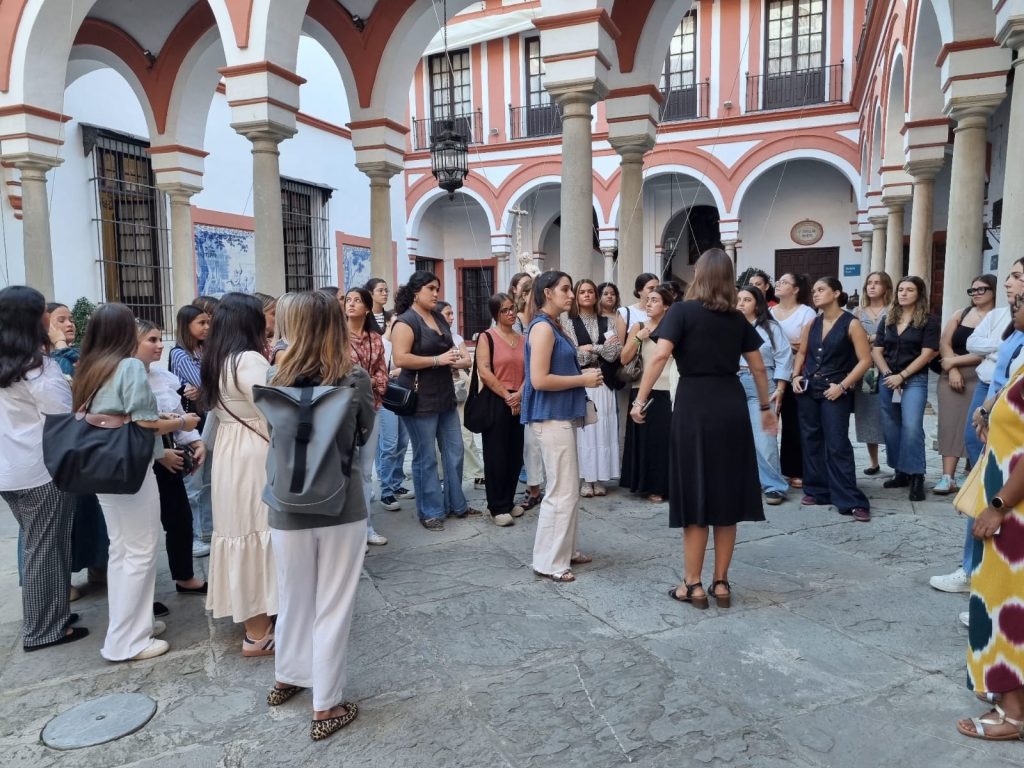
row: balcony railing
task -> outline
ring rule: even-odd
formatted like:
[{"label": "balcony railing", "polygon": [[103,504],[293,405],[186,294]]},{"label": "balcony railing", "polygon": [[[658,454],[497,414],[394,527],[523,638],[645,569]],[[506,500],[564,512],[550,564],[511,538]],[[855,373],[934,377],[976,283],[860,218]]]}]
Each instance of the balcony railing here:
[{"label": "balcony railing", "polygon": [[511,136],[513,140],[519,139],[561,135],[562,131],[562,120],[561,113],[557,105],[553,103],[536,105],[516,106],[509,105]]},{"label": "balcony railing", "polygon": [[843,76],[844,64],[841,62],[833,65],[774,74],[747,75],[747,89],[746,112],[799,107],[810,105],[838,102],[843,101]]},{"label": "balcony railing", "polygon": [[452,129],[466,140],[467,144],[475,144],[482,143],[482,111],[478,110],[469,114],[457,115],[453,120],[449,118],[425,118],[419,120],[412,118],[414,150],[429,150],[434,137],[446,129]]},{"label": "balcony railing", "polygon": [[662,90],[664,101],[661,108],[661,122],[675,122],[709,117],[709,81],[704,81],[686,87]]}]

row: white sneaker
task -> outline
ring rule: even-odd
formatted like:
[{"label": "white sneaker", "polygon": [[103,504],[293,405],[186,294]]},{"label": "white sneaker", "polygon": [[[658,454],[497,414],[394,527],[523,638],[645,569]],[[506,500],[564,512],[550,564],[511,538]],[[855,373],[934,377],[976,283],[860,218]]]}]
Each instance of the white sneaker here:
[{"label": "white sneaker", "polygon": [[155,638],[158,637],[164,633],[166,629],[166,625],[165,622],[158,620],[154,620],[152,632],[151,637]]},{"label": "white sneaker", "polygon": [[587,482],[584,482],[581,487],[579,496],[586,498],[590,498],[594,496],[594,488],[592,484]]},{"label": "white sneaker", "polygon": [[166,641],[158,639],[152,639],[148,647],[131,658],[133,661],[153,658],[167,653],[170,647]]},{"label": "white sneaker", "polygon": [[367,543],[371,545],[385,545],[388,543],[388,539],[384,536],[374,531],[368,534],[367,539]]},{"label": "white sneaker", "polygon": [[211,550],[210,545],[200,540],[194,540],[192,547],[192,556],[195,558],[205,557],[209,555]]},{"label": "white sneaker", "polygon": [[960,622],[965,626],[969,627],[969,611],[963,611],[958,614],[958,618]]},{"label": "white sneaker", "polygon": [[514,521],[511,514],[506,513],[495,515],[491,517],[494,524],[500,527],[505,527],[514,525]]},{"label": "white sneaker", "polygon": [[524,515],[525,511],[523,507],[519,505],[515,505],[512,509],[510,513],[512,517],[520,517]]},{"label": "white sneaker", "polygon": [[930,586],[937,590],[950,593],[964,593],[970,591],[970,579],[962,567],[953,572],[953,573],[931,577],[929,581]]}]

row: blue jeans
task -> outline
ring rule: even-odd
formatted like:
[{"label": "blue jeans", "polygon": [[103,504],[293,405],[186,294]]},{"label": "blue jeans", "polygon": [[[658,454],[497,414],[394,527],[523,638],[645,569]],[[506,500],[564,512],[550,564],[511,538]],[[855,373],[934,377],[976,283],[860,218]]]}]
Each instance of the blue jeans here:
[{"label": "blue jeans", "polygon": [[902,402],[893,404],[892,399],[894,391],[881,384],[879,391],[883,430],[886,446],[886,458],[888,466],[896,471],[911,475],[923,475],[925,471],[925,441],[923,418],[927,394],[928,374],[924,371],[907,378],[902,390]]},{"label": "blue jeans", "polygon": [[211,487],[212,479],[212,466],[213,452],[209,451],[202,467],[196,472],[183,478],[192,514],[193,535],[195,540],[209,541],[213,531]]},{"label": "blue jeans", "polygon": [[[747,369],[742,369],[739,378],[745,390],[757,457],[759,480],[764,492],[775,491],[784,494],[788,493],[788,483],[781,473],[777,436],[764,433],[761,427],[760,403],[754,379]],[[774,371],[768,371],[770,382]]]},{"label": "blue jeans", "polygon": [[381,489],[381,498],[394,495],[404,482],[404,460],[409,442],[408,432],[401,418],[391,411],[383,407],[378,411],[377,418],[379,426],[379,442],[377,452],[377,468]]},{"label": "blue jeans", "polygon": [[[977,408],[981,406],[987,398],[989,387],[988,383],[979,380],[969,407],[964,432],[965,447],[972,467],[976,464],[985,445],[978,438],[972,422],[972,417]],[[974,518],[967,517],[965,539],[962,560],[962,566],[968,575],[972,573],[975,542],[972,533]]]},{"label": "blue jeans", "polygon": [[[442,412],[400,417],[409,433],[413,448],[412,470],[418,516],[421,520],[442,519],[450,512],[456,516],[464,515],[468,507],[462,488],[464,448],[458,411],[454,409]],[[438,476],[437,457],[435,445],[440,449],[444,481],[443,491]]]}]

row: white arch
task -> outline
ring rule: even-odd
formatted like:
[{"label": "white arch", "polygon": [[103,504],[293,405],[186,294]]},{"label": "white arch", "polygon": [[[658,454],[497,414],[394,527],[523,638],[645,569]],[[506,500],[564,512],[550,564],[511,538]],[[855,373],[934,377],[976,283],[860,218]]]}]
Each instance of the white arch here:
[{"label": "white arch", "polygon": [[220,77],[218,69],[226,63],[218,29],[214,26],[200,38],[185,57],[175,79],[169,102],[164,135],[168,143],[178,143],[188,147],[200,148],[204,146],[209,113]]},{"label": "white arch", "polygon": [[555,175],[546,175],[531,179],[525,182],[513,192],[501,214],[499,231],[507,232],[511,226],[510,213],[511,209],[517,207],[525,198],[538,189],[545,186],[561,186],[561,176]]},{"label": "white arch", "polygon": [[[734,199],[734,206],[736,217],[740,218],[744,198],[751,185],[765,173],[775,167],[793,160],[816,160],[831,166],[838,171],[847,179],[854,190],[858,190],[860,186],[860,177],[857,171],[849,162],[835,154],[823,150],[813,149],[797,149],[781,153],[766,160],[750,172],[739,186]],[[863,207],[862,201],[858,201],[858,208]]]},{"label": "white arch", "polygon": [[[424,217],[432,204],[447,196],[447,192],[439,188],[434,188],[417,201],[407,218],[407,237],[417,237]],[[462,194],[476,202],[482,209],[490,229],[488,235],[493,232],[498,231],[495,227],[495,222],[490,207],[479,193],[469,187],[461,187],[456,194]]]},{"label": "white arch", "polygon": [[333,61],[340,75],[345,92],[345,96],[348,106],[349,115],[353,115],[358,108],[358,90],[351,64],[333,36],[320,24],[307,16],[302,28],[303,33],[307,35],[318,43],[328,54]]},{"label": "white arch", "polygon": [[[689,177],[695,180],[710,193],[721,215],[726,215],[727,210],[721,190],[703,173],[689,166],[678,164],[662,164],[646,168],[643,173],[644,180],[653,179],[662,175],[676,174]],[[617,221],[619,204],[619,199],[617,195],[613,208],[612,221]]]},{"label": "white arch", "polygon": [[944,104],[941,88],[940,69],[934,65],[942,48],[942,36],[936,17],[933,4],[929,2],[922,2],[917,15],[914,35],[913,52],[906,84],[909,89],[909,113],[912,120],[932,119],[941,116]]},{"label": "white arch", "polygon": [[[672,38],[685,14],[695,7],[695,0],[671,0],[667,2],[657,2],[652,5],[637,45],[633,72],[623,77],[631,82],[635,80],[638,84],[657,83],[662,73],[666,57]],[[709,19],[697,23],[706,23],[710,35],[711,21],[709,13]],[[711,77],[709,73],[700,73],[706,77]]]},{"label": "white arch", "polygon": [[72,48],[67,62],[65,88],[71,85],[79,78],[93,71],[103,68],[111,69],[124,79],[136,96],[146,121],[149,137],[152,141],[158,134],[151,104],[143,86],[129,66],[125,62],[108,50],[94,46],[80,45]]},{"label": "white arch", "polygon": [[901,45],[894,55],[887,73],[889,84],[885,108],[884,143],[883,156],[885,165],[891,165],[903,158],[903,150],[902,129],[906,119],[905,100],[905,91],[906,71],[904,53]]}]

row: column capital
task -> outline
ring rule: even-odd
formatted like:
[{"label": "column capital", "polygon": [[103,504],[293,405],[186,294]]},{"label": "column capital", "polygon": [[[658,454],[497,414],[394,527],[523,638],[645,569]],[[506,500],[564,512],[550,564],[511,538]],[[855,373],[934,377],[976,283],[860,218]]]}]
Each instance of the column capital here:
[{"label": "column capital", "polygon": [[248,123],[234,123],[230,125],[240,134],[255,144],[259,142],[263,143],[270,142],[277,144],[291,137],[297,132],[295,128],[291,128],[277,123],[262,121]]},{"label": "column capital", "polygon": [[890,212],[894,210],[902,211],[905,205],[912,201],[912,195],[901,191],[890,194],[883,194],[882,203]]},{"label": "column capital", "polygon": [[613,137],[609,137],[609,141],[612,147],[622,158],[622,162],[642,162],[644,155],[654,147],[655,141],[653,136],[639,135],[631,135],[633,136]]},{"label": "column capital", "polygon": [[888,222],[888,214],[873,214],[868,217],[868,221],[871,223],[873,230],[886,229]]},{"label": "column capital", "polygon": [[944,159],[920,159],[914,160],[912,159],[907,161],[904,167],[905,171],[913,178],[915,183],[922,181],[933,180],[945,165]]},{"label": "column capital", "polygon": [[[1019,50],[1024,49],[1024,14],[1018,15],[1012,15],[1013,9],[1009,8],[1010,3],[1002,4],[997,17],[997,32],[995,36],[996,41],[1003,47],[1013,50]],[[1015,67],[1024,60],[1019,56],[1013,63]]]},{"label": "column capital", "polygon": [[385,185],[389,186],[391,178],[404,170],[403,166],[383,160],[357,162],[356,167],[370,178],[371,184]]},{"label": "column capital", "polygon": [[2,159],[5,163],[9,163],[19,170],[24,175],[28,174],[45,175],[50,170],[57,167],[63,163],[63,159],[52,155],[46,155],[33,152],[22,152],[13,154],[5,154]]},{"label": "column capital", "polygon": [[590,109],[607,94],[607,87],[603,82],[596,80],[579,81],[553,84],[547,87],[552,99],[556,101],[563,110],[563,114],[571,111],[577,114],[585,112],[589,114]]},{"label": "column capital", "polygon": [[971,128],[987,128],[988,119],[1005,99],[1005,91],[997,94],[982,94],[947,98],[944,113],[957,123],[954,132]]},{"label": "column capital", "polygon": [[[250,132],[262,132],[280,135],[279,141],[292,136],[296,131],[296,116],[299,106],[299,89],[306,81],[295,73],[275,63],[266,60],[239,65],[222,67],[218,71],[224,78],[227,101],[232,113],[231,127],[251,140]],[[260,136],[262,140],[270,136]]]},{"label": "column capital", "polygon": [[157,188],[167,194],[172,203],[188,203],[192,196],[202,191],[202,187],[176,181],[161,181],[157,179],[156,184]]}]

